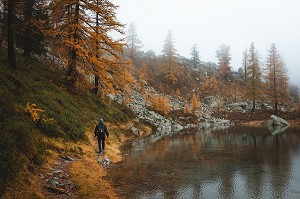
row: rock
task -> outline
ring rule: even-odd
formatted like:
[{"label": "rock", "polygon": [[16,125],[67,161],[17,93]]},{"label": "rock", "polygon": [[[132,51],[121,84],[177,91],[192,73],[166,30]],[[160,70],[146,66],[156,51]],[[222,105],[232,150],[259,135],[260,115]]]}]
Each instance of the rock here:
[{"label": "rock", "polygon": [[39,172],[39,176],[41,179],[45,179],[44,175],[40,173]]},{"label": "rock", "polygon": [[132,127],[131,130],[132,133],[138,137],[140,136],[140,133],[138,129],[134,127]]},{"label": "rock", "polygon": [[276,135],[283,132],[289,127],[289,123],[285,120],[277,116],[273,115],[271,115],[271,116],[267,123],[267,128],[271,131],[272,135]]},{"label": "rock", "polygon": [[238,102],[236,103],[235,103],[227,105],[227,107],[231,110],[242,112],[247,109],[247,105],[246,103]]},{"label": "rock", "polygon": [[45,188],[49,191],[53,193],[60,194],[65,194],[69,196],[70,196],[70,194],[66,192],[62,189],[55,187],[49,186],[45,186]]},{"label": "rock", "polygon": [[54,186],[59,186],[57,187],[65,188],[65,185],[59,182],[52,178],[50,179],[49,179],[48,183]]},{"label": "rock", "polygon": [[269,119],[267,125],[270,126],[270,125],[274,127],[275,126],[289,126],[289,123],[285,120],[277,116],[273,115],[271,115],[270,120]]},{"label": "rock", "polygon": [[68,156],[60,156],[61,158],[67,161],[74,161],[74,159]]}]

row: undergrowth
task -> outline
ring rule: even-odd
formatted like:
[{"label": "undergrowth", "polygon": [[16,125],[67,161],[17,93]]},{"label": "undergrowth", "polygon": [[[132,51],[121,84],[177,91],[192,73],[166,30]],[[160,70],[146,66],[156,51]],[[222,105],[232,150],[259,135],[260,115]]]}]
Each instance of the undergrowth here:
[{"label": "undergrowth", "polygon": [[[45,151],[54,147],[49,145],[48,140],[59,138],[63,140],[71,141],[86,140],[86,128],[92,128],[96,123],[98,118],[102,117],[106,121],[115,124],[129,121],[134,115],[132,111],[128,110],[113,102],[110,104],[105,104],[101,103],[99,96],[94,95],[90,90],[81,90],[76,92],[65,84],[64,73],[64,69],[54,69],[48,65],[40,61],[32,59],[29,60],[22,56],[17,56],[17,69],[14,70],[8,67],[6,59],[7,55],[5,49],[0,49],[0,154],[0,198],[4,191],[8,182],[12,182],[22,172],[30,171],[30,168],[43,164],[45,156]],[[40,110],[38,119],[34,120],[30,111],[26,111],[26,105],[30,105],[34,104],[36,108]]]}]

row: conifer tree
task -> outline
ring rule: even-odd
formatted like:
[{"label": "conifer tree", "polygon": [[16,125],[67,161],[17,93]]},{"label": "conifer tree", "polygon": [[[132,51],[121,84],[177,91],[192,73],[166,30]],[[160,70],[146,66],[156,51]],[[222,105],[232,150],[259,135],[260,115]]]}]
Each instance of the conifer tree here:
[{"label": "conifer tree", "polygon": [[19,20],[19,34],[17,34],[17,38],[18,42],[17,45],[23,48],[23,55],[28,57],[33,53],[40,55],[46,51],[45,40],[44,34],[43,36],[40,26],[41,21],[46,21],[49,17],[45,7],[47,2],[40,0],[23,0],[22,5],[22,9],[19,15],[21,16]]},{"label": "conifer tree", "polygon": [[216,58],[217,57],[220,70],[220,74],[228,80],[231,70],[230,62],[231,60],[231,56],[229,52],[230,50],[230,46],[224,44],[220,46],[218,50],[217,48],[216,54]]},{"label": "conifer tree", "polygon": [[244,74],[244,80],[246,80],[247,76],[247,72],[248,58],[248,50],[246,49],[243,53],[242,63],[242,67],[244,71],[243,70]]},{"label": "conifer tree", "polygon": [[267,87],[267,93],[269,98],[274,105],[274,109],[277,113],[278,111],[278,105],[279,103],[283,103],[287,101],[289,97],[288,88],[288,79],[284,61],[282,60],[281,56],[280,56],[275,44],[272,44],[267,57],[265,71],[266,69],[266,74],[265,78]]},{"label": "conifer tree", "polygon": [[54,48],[65,61],[67,70],[66,76],[69,83],[74,86],[78,86],[80,78],[85,78],[95,74],[95,86],[101,87],[103,91],[113,92],[117,88],[124,90],[133,80],[128,70],[128,64],[121,60],[121,52],[124,45],[123,40],[117,40],[112,38],[109,34],[114,31],[124,35],[122,29],[124,25],[117,21],[115,11],[117,7],[108,0],[54,0],[50,6],[51,16],[51,28],[47,33],[51,38],[56,48]]},{"label": "conifer tree", "polygon": [[128,48],[130,52],[129,53],[129,57],[132,61],[136,55],[137,55],[140,50],[142,46],[142,44],[139,38],[138,37],[136,30],[136,27],[134,23],[132,22],[129,26],[129,28],[127,34],[127,42]]},{"label": "conifer tree", "polygon": [[254,46],[254,43],[252,42],[249,50],[248,61],[247,71],[246,76],[247,74],[246,81],[246,97],[250,100],[252,100],[252,112],[255,112],[256,101],[261,98],[261,94],[262,84],[261,77],[262,75],[261,70],[259,64],[258,56]]},{"label": "conifer tree", "polygon": [[193,93],[191,101],[191,110],[194,115],[196,111],[200,111],[201,105],[201,103],[199,97],[194,93]]},{"label": "conifer tree", "polygon": [[197,44],[193,44],[193,45],[191,49],[191,62],[193,67],[196,68],[200,62],[199,52]]},{"label": "conifer tree", "polygon": [[164,44],[162,52],[163,54],[163,72],[166,79],[170,81],[174,84],[178,79],[179,68],[179,64],[178,64],[176,51],[177,51],[174,46],[173,36],[171,30],[169,30],[167,37]]}]

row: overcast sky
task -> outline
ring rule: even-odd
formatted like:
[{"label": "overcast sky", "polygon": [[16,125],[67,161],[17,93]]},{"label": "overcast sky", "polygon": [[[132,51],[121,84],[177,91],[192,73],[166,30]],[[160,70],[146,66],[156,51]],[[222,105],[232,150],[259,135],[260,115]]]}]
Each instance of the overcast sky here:
[{"label": "overcast sky", "polygon": [[[300,0],[150,0],[113,0],[114,3],[119,6],[117,13],[118,20],[128,25],[132,22],[136,25],[137,33],[143,44],[143,50],[146,51],[152,49],[157,55],[160,54],[169,29],[172,31],[176,48],[181,55],[190,58],[190,49],[195,42],[199,48],[200,59],[203,61],[210,61],[217,62],[215,55],[216,49],[222,44],[226,44],[231,47],[232,63],[233,70],[237,70],[241,65],[242,53],[253,42],[260,55],[260,60],[263,64],[266,58],[267,52],[273,42],[276,44],[279,51],[285,60],[291,81],[300,85]],[[126,26],[126,31],[128,30],[128,26]]]}]

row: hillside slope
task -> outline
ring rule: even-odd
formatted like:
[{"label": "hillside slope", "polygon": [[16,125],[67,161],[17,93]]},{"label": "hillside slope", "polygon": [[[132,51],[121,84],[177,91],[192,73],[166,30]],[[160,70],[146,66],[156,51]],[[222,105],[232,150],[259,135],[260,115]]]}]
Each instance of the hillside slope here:
[{"label": "hillside slope", "polygon": [[[64,70],[60,69],[54,69],[49,65],[40,61],[32,59],[28,60],[21,56],[18,57],[16,70],[11,69],[7,66],[6,59],[7,55],[5,49],[0,49],[0,143],[0,198],[4,197],[43,198],[43,192],[40,186],[35,185],[39,180],[36,176],[44,169],[50,166],[59,155],[64,154],[77,155],[79,151],[82,159],[87,158],[85,164],[90,161],[94,157],[96,148],[95,143],[92,138],[92,131],[99,117],[103,117],[109,127],[111,136],[108,141],[108,145],[119,142],[125,136],[122,134],[128,130],[127,123],[134,118],[134,113],[113,102],[103,103],[99,100],[100,98],[88,90],[75,90],[65,85],[64,74]],[[90,159],[84,156],[88,151]]]}]

